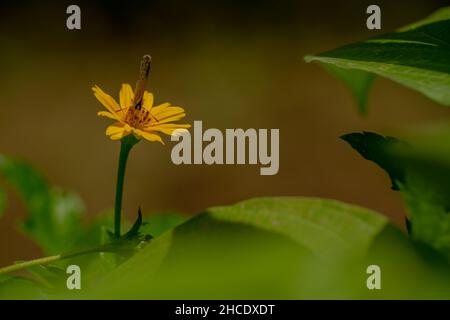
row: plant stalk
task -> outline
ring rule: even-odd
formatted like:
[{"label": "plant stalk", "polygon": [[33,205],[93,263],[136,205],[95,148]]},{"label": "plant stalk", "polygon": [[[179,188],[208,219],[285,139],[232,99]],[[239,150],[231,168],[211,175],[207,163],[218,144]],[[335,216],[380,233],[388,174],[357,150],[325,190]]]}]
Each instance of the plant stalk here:
[{"label": "plant stalk", "polygon": [[121,233],[121,215],[122,207],[123,189],[127,160],[130,152],[133,146],[139,141],[134,135],[130,134],[121,140],[121,147],[120,151],[118,169],[116,189],[115,200],[114,223],[114,237],[119,240]]},{"label": "plant stalk", "polygon": [[0,275],[5,274],[24,269],[34,266],[39,265],[45,265],[55,261],[58,261],[83,255],[87,254],[103,252],[114,252],[110,244],[106,244],[108,245],[103,245],[98,247],[92,248],[87,249],[79,251],[62,254],[45,257],[27,261],[25,261],[8,266],[0,268]]}]

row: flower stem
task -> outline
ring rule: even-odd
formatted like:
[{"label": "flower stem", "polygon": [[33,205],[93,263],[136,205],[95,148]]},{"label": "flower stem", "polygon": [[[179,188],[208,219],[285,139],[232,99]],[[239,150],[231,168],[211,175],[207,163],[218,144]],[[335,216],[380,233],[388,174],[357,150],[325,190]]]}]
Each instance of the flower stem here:
[{"label": "flower stem", "polygon": [[118,169],[115,200],[114,225],[114,236],[116,239],[120,238],[121,232],[121,213],[122,207],[123,187],[127,161],[129,153],[132,148],[139,140],[133,135],[129,135],[121,140],[121,147],[120,151]]},{"label": "flower stem", "polygon": [[5,274],[27,268],[33,266],[38,265],[42,265],[47,264],[54,261],[61,260],[61,255],[53,255],[55,256],[51,256],[37,259],[33,260],[26,261],[8,266],[6,267],[0,268],[0,275]]},{"label": "flower stem", "polygon": [[27,268],[38,265],[45,265],[52,262],[66,259],[71,258],[78,256],[92,253],[105,252],[112,252],[114,251],[110,244],[97,247],[83,250],[74,252],[56,255],[35,259],[14,264],[6,267],[0,268],[0,275],[9,273]]}]

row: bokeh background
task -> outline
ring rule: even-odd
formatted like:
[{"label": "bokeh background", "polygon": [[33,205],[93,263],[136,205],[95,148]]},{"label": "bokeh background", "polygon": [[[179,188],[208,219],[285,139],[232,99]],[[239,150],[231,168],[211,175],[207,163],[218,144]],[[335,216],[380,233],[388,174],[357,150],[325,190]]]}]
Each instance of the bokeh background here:
[{"label": "bokeh background", "polygon": [[[95,115],[102,108],[90,91],[95,83],[117,98],[121,82],[135,83],[141,55],[149,52],[153,57],[150,87],[158,102],[168,101],[186,108],[189,122],[202,119],[205,128],[280,128],[280,170],[277,176],[259,176],[259,166],[241,166],[172,165],[170,158],[172,144],[140,143],[132,152],[127,172],[124,199],[124,212],[131,219],[140,205],[146,213],[177,212],[192,215],[207,207],[231,204],[255,196],[308,196],[332,198],[368,207],[387,215],[394,223],[403,228],[404,209],[399,195],[390,190],[388,177],[374,165],[362,159],[338,137],[347,132],[367,130],[394,135],[408,128],[425,126],[449,119],[450,112],[417,93],[384,79],[377,79],[370,95],[369,113],[365,118],[357,115],[355,103],[346,87],[316,64],[305,64],[302,58],[305,54],[321,52],[378,34],[365,28],[366,7],[374,1],[329,1],[261,0],[185,1],[181,0],[125,1],[61,1],[57,3],[42,1],[0,2],[0,152],[28,160],[43,172],[51,183],[79,193],[86,203],[87,221],[113,205],[119,143],[108,140],[103,132],[110,121]],[[17,222],[26,215],[18,198],[10,191],[6,214],[0,219],[0,265],[40,255],[39,249],[16,229]],[[382,9],[382,32],[387,32],[420,19],[449,2],[441,0],[377,0]],[[71,4],[80,5],[82,14],[82,31],[66,30],[66,7]]]}]

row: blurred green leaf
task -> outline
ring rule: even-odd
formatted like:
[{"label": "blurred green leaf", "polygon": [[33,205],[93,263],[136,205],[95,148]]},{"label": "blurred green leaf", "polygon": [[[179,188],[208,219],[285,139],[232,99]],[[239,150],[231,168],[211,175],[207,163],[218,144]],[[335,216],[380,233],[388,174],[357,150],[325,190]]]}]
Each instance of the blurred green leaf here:
[{"label": "blurred green leaf", "polygon": [[167,231],[172,229],[179,225],[187,220],[185,216],[175,213],[158,213],[156,214],[152,214],[145,217],[145,222],[140,229],[143,234],[149,234],[153,236],[153,237],[157,237],[161,235]]},{"label": "blurred green leaf", "polygon": [[33,280],[37,283],[40,283],[43,288],[43,291],[51,292],[53,290],[63,290],[67,289],[66,284],[67,275],[64,269],[54,265],[40,265],[36,266],[33,266],[26,269]]},{"label": "blurred green leaf", "polygon": [[[42,277],[53,286],[53,294],[59,294],[64,291],[65,282],[59,277],[53,276],[54,271],[65,270],[69,265],[74,264],[79,265],[83,272],[83,278],[84,282],[89,289],[89,283],[95,283],[95,281],[102,278],[117,266],[118,258],[116,254],[107,252],[101,252],[77,257],[60,261],[44,268],[35,268],[29,271]],[[81,229],[76,239],[74,247],[79,248],[88,248],[111,243],[112,239],[108,233],[112,231],[113,225],[113,218],[112,211],[107,210]],[[144,217],[144,222],[139,230],[139,234],[146,235],[158,236],[186,220],[186,218],[176,213],[157,213]],[[124,229],[131,229],[133,224],[125,220],[123,224]],[[124,256],[120,260],[126,260]]]},{"label": "blurred green leaf", "polygon": [[282,197],[278,198],[262,198],[245,201],[233,206],[210,208],[207,212],[214,218],[225,221],[250,225],[291,238],[299,244],[309,249],[312,253],[324,258],[335,257],[342,255],[364,254],[375,235],[379,233],[387,223],[387,219],[381,215],[368,209],[333,200],[313,198],[297,198]]},{"label": "blurred green leaf", "polygon": [[[412,237],[417,241],[422,242],[430,246],[439,252],[450,262],[450,207],[439,200],[444,193],[447,201],[450,193],[450,189],[442,189],[438,187],[424,175],[419,172],[413,171],[408,173],[406,182],[401,188],[406,203],[408,207],[408,214],[410,222],[410,228]],[[447,174],[447,179],[450,179],[450,175]]]},{"label": "blurred green leaf", "polygon": [[382,273],[382,285],[381,290],[362,290],[360,298],[369,299],[450,299],[450,266],[439,256],[427,246],[418,245],[406,237],[398,229],[389,224],[376,238],[365,259],[364,266],[373,265],[378,265]]},{"label": "blurred green leaf", "polygon": [[349,88],[354,97],[357,101],[360,113],[364,115],[367,111],[368,93],[373,84],[375,77],[373,74],[363,71],[355,69],[344,69],[338,66],[331,64],[322,63],[322,66],[332,74],[343,81],[345,85]]},{"label": "blurred green leaf", "polygon": [[48,254],[58,253],[72,249],[75,242],[81,234],[81,216],[84,210],[83,202],[76,194],[64,192],[56,188],[51,188],[41,174],[24,161],[12,159],[0,154],[0,174],[3,179],[10,184],[21,197],[25,204],[28,215],[26,220],[23,225],[24,232],[32,237],[44,250]]},{"label": "blurred green leaf", "polygon": [[406,144],[392,138],[388,138],[372,133],[354,133],[342,137],[365,158],[376,163],[390,174],[395,190],[400,190],[404,197],[408,210],[409,228],[412,238],[427,245],[436,250],[450,261],[450,158],[445,156],[448,150],[449,133],[435,134],[427,138],[415,139],[415,143]]},{"label": "blurred green leaf", "polygon": [[0,300],[11,300],[34,299],[44,299],[48,297],[46,295],[40,286],[34,282],[28,279],[16,276],[0,275]]},{"label": "blurred green leaf", "polygon": [[448,146],[450,139],[450,124],[445,124],[421,129],[410,130],[406,133],[408,141],[413,141],[414,148],[406,148],[399,146],[392,151],[396,155],[406,159],[406,160],[418,163],[431,163],[440,167],[450,167],[450,149]]},{"label": "blurred green leaf", "polygon": [[[450,57],[448,53],[450,49],[450,8],[444,8],[430,18],[424,20],[419,23],[408,26],[398,32],[390,33],[323,53],[304,57],[307,62],[316,61],[335,66],[331,69],[342,68],[342,72],[336,73],[350,88],[357,97],[361,111],[365,111],[365,104],[370,86],[368,73],[385,77],[422,93],[433,100],[446,106],[450,106]],[[363,73],[355,73],[355,69],[360,71]]]},{"label": "blurred green leaf", "polygon": [[431,23],[450,19],[450,7],[445,7],[440,9],[439,9],[426,18],[414,23],[408,25],[400,29],[399,31],[408,31]]},{"label": "blurred green leaf", "polygon": [[313,263],[332,263],[337,267],[342,260],[364,256],[377,234],[383,230],[387,223],[387,219],[370,210],[332,200],[301,198],[265,198],[246,201],[227,207],[211,208],[155,239],[146,247],[116,269],[100,283],[96,283],[91,297],[163,298],[236,297],[243,298],[298,297],[298,284],[295,280],[301,271],[311,268]]},{"label": "blurred green leaf", "polygon": [[405,183],[400,187],[409,209],[408,215],[411,221],[411,234],[415,240],[426,243],[442,254],[450,263],[450,150],[449,146],[450,136],[450,127],[445,127],[429,132],[422,132],[420,136],[414,135],[414,148],[406,148],[398,146],[391,150],[394,157],[407,164],[407,171]]},{"label": "blurred green leaf", "polygon": [[[43,278],[42,284],[49,279],[53,290],[38,288],[33,289],[42,297],[49,299],[195,299],[199,298],[210,299],[303,299],[320,298],[324,299],[449,298],[449,270],[436,264],[431,264],[424,260],[401,232],[387,223],[385,218],[369,210],[332,200],[301,198],[265,198],[246,201],[232,206],[212,208],[154,239],[150,244],[108,274],[95,263],[91,264],[97,272],[92,273],[83,264],[83,290],[76,293],[58,289],[61,283],[57,275],[62,273],[59,268],[48,267],[32,271]],[[383,290],[375,292],[366,288],[366,267],[371,264],[381,265],[383,274]],[[8,290],[15,292],[17,298],[29,298],[31,290],[21,282],[9,283]]]}]

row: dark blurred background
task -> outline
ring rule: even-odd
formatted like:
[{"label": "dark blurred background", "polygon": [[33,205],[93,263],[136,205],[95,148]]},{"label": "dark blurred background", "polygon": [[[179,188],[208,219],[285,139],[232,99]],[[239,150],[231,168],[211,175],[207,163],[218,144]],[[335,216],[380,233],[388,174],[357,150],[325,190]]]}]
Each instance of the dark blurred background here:
[{"label": "dark blurred background", "polygon": [[[155,93],[156,102],[168,101],[186,108],[188,121],[203,120],[204,128],[280,128],[280,170],[277,176],[259,176],[259,166],[175,166],[170,161],[171,144],[141,143],[134,149],[129,163],[124,194],[124,212],[131,220],[140,204],[147,213],[176,211],[190,215],[210,206],[224,205],[259,196],[308,196],[332,198],[368,207],[383,213],[403,229],[404,209],[399,195],[391,191],[388,177],[374,165],[362,159],[338,137],[347,132],[367,130],[394,135],[406,128],[429,125],[449,118],[449,112],[421,95],[385,79],[377,79],[370,96],[368,117],[357,115],[355,103],[347,89],[318,65],[303,63],[304,54],[320,52],[375,35],[365,27],[366,7],[374,1],[323,1],[266,0],[188,1],[176,0],[142,1],[104,1],[61,1],[57,4],[44,1],[17,1],[0,3],[0,98],[0,152],[26,159],[42,171],[51,183],[79,193],[84,200],[89,219],[113,205],[119,143],[109,140],[104,133],[109,121],[95,115],[102,108],[90,91],[95,83],[117,98],[121,82],[135,83],[140,57],[147,52],[153,56],[150,90]],[[0,265],[39,255],[39,249],[16,229],[17,221],[25,216],[23,205],[10,191],[6,215],[0,219]],[[387,32],[420,19],[449,3],[445,1],[416,0],[392,1],[375,1],[382,9],[382,32]],[[66,7],[71,4],[80,5],[82,15],[82,31],[66,30]]]}]

